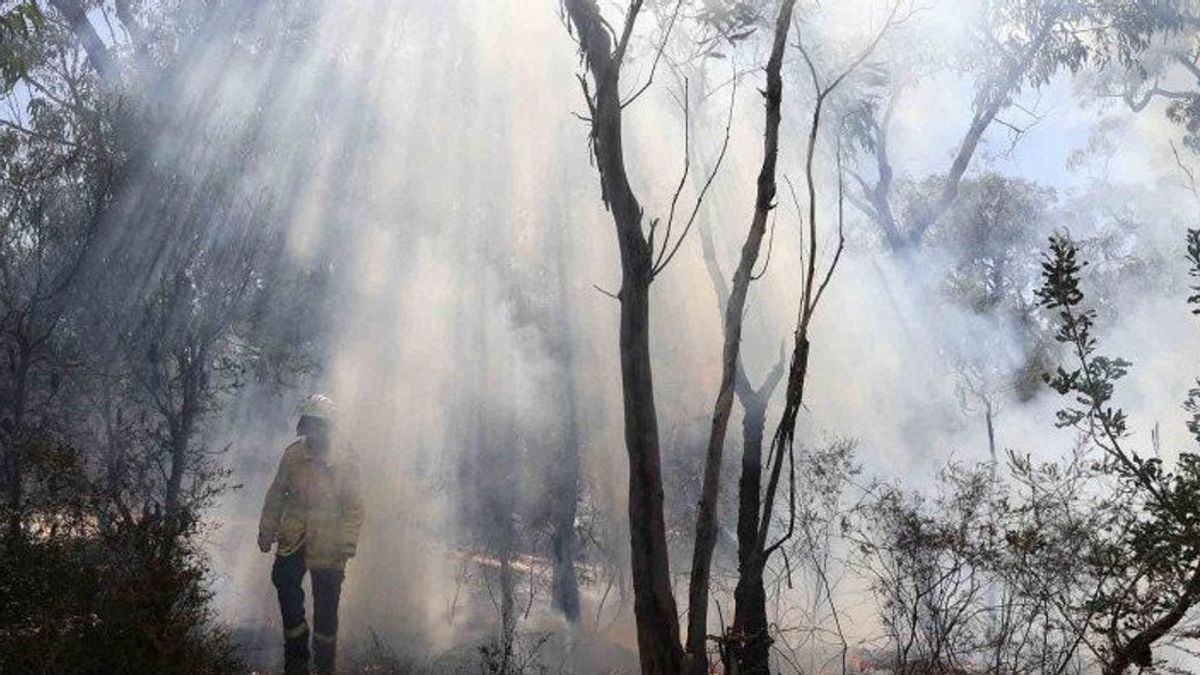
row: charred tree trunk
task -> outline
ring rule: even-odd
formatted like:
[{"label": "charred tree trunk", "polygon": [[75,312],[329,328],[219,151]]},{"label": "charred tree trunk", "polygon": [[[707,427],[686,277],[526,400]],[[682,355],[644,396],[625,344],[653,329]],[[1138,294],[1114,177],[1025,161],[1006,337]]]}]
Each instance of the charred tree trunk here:
[{"label": "charred tree trunk", "polygon": [[165,517],[172,533],[177,535],[186,528],[186,516],[184,512],[183,487],[184,478],[189,470],[189,452],[198,412],[204,354],[193,355],[189,350],[175,355],[174,359],[179,370],[182,383],[181,401],[178,409],[162,411],[168,422],[170,433],[169,452],[171,463],[165,495]]},{"label": "charred tree trunk", "polygon": [[989,453],[990,459],[993,465],[993,472],[995,469],[995,464],[997,460],[997,450],[994,423],[994,412],[991,400],[985,399],[985,413],[986,429],[989,447]]},{"label": "charred tree trunk", "polygon": [[713,411],[711,429],[706,453],[689,588],[687,651],[692,675],[703,675],[708,669],[706,642],[711,562],[718,532],[717,505],[721,464],[728,423],[732,407],[739,357],[743,318],[748,290],[766,231],[767,220],[776,196],[776,173],[781,115],[782,85],[781,68],[795,0],[784,0],[777,19],[772,49],[766,69],[764,155],[758,179],[755,208],[750,228],[735,272],[724,312],[724,339],[722,357],[722,378]]},{"label": "charred tree trunk", "polygon": [[575,389],[576,377],[573,335],[573,319],[567,281],[568,262],[561,228],[554,228],[556,249],[554,257],[561,325],[564,326],[560,339],[564,375],[561,389],[564,425],[560,459],[557,466],[551,469],[556,501],[551,544],[553,565],[552,588],[552,606],[563,613],[565,619],[572,625],[580,623],[581,613],[578,580],[576,569],[577,544],[575,527],[581,486],[581,469],[578,404]]},{"label": "charred tree trunk", "polygon": [[757,564],[757,552],[755,544],[758,535],[764,436],[767,405],[771,394],[783,370],[779,367],[759,392],[738,392],[743,409],[743,451],[740,476],[737,524],[739,577],[735,590],[734,627],[730,642],[732,662],[725,664],[730,672],[756,672],[742,669],[745,652],[757,650],[757,641],[766,640],[765,648],[769,649],[769,637],[766,630],[766,595],[762,577],[763,567]]},{"label": "charred tree trunk", "polygon": [[739,564],[739,578],[735,590],[735,602],[734,623],[730,636],[733,661],[729,672],[739,675],[754,674],[769,674],[769,651],[772,643],[766,618],[767,612],[765,586],[763,580],[764,565],[760,563],[761,557],[752,554],[746,562]]},{"label": "charred tree trunk", "polygon": [[631,547],[631,563],[639,653],[643,673],[678,675],[683,661],[676,605],[672,591],[665,531],[661,462],[651,366],[649,338],[649,290],[653,275],[652,249],[642,230],[642,209],[627,179],[622,146],[622,103],[619,90],[619,70],[642,1],[632,1],[621,37],[615,48],[595,0],[566,0],[565,5],[596,88],[589,98],[592,146],[601,178],[603,200],[613,217],[622,265],[619,343],[624,405],[625,439],[629,465],[628,503]]},{"label": "charred tree trunk", "polygon": [[[569,623],[576,624],[580,621],[580,603],[578,581],[575,566],[576,550],[575,531],[580,473],[579,444],[575,403],[573,391],[567,391],[565,401],[566,409],[566,429],[558,478],[555,482],[559,500],[552,539],[553,556],[552,605],[561,612]],[[566,384],[568,389],[573,388],[572,365],[567,345],[568,355]]]},{"label": "charred tree trunk", "polygon": [[768,483],[764,492],[762,488],[762,458],[761,431],[757,448],[747,448],[743,456],[743,472],[739,487],[739,520],[738,525],[739,577],[735,592],[734,621],[729,639],[734,661],[733,672],[740,674],[769,674],[771,638],[767,616],[764,571],[770,555],[790,534],[790,530],[780,541],[768,546],[767,539],[770,530],[774,503],[785,460],[791,463],[792,443],[796,420],[802,402],[807,372],[809,344],[803,332],[797,334],[788,377],[787,394],[782,418],[772,441],[772,458]]},{"label": "charred tree trunk", "polygon": [[517,621],[515,599],[515,582],[512,566],[512,549],[511,545],[512,533],[506,533],[505,539],[510,543],[501,550],[499,571],[501,628],[500,642],[501,652],[500,656],[499,673],[506,674],[512,671],[513,664],[515,633]]},{"label": "charred tree trunk", "polygon": [[181,497],[183,477],[186,470],[188,438],[180,422],[176,421],[171,425],[177,428],[173,430],[169,452],[171,461],[171,466],[165,496],[165,514],[168,522],[175,526],[181,507]]},{"label": "charred tree trunk", "polygon": [[663,509],[663,493],[658,433],[650,366],[648,324],[649,286],[635,274],[627,274],[622,290],[620,342],[626,428],[625,433],[630,469],[628,501],[631,544],[631,568],[634,590],[639,650],[643,672],[649,674],[672,674],[680,672],[682,657],[676,608],[671,586]]},{"label": "charred tree trunk", "polygon": [[23,540],[24,481],[22,456],[25,451],[25,445],[28,441],[25,429],[25,415],[28,404],[29,388],[29,375],[33,360],[26,340],[19,336],[16,357],[13,370],[14,385],[11,417],[8,421],[10,428],[6,430],[0,429],[6,438],[4,453],[5,480],[7,484],[6,497],[8,513],[8,540],[11,545],[19,545]]}]

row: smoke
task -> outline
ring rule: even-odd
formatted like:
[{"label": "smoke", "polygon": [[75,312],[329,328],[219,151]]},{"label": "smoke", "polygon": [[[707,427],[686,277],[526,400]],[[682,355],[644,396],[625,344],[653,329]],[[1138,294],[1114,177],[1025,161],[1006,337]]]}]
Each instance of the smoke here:
[{"label": "smoke", "polygon": [[[626,560],[625,479],[615,300],[620,277],[613,233],[588,156],[587,127],[570,113],[587,114],[579,87],[577,51],[552,2],[372,1],[312,3],[289,15],[250,3],[228,11],[233,44],[258,57],[242,60],[221,40],[198,45],[179,78],[148,91],[179,118],[172,135],[151,139],[158,161],[192,165],[197,180],[218,178],[241,149],[208,142],[244,124],[259,159],[238,174],[246,196],[268,195],[287,265],[313,270],[331,283],[327,305],[280,300],[263,321],[283,323],[312,312],[320,368],[281,395],[249,389],[212,434],[242,486],[222,502],[211,542],[221,614],[265,656],[279,647],[269,561],[254,545],[258,509],[282,449],[292,440],[290,406],[310,389],[329,392],[340,405],[342,438],[363,466],[367,523],[356,559],[349,564],[342,611],[346,640],[365,642],[372,630],[396,646],[430,658],[491,630],[495,612],[482,593],[462,580],[466,543],[477,535],[467,514],[488,499],[539,494],[541,470],[555,463],[570,406],[578,418],[584,480],[605,521],[615,560]],[[1025,349],[1012,323],[952,305],[941,289],[951,261],[935,251],[905,258],[881,251],[868,224],[848,208],[851,243],[813,328],[809,403],[800,423],[803,439],[856,438],[868,473],[920,486],[950,457],[971,461],[988,458],[982,422],[959,404],[962,362],[986,362],[1003,371],[1019,365]],[[1117,398],[1131,410],[1140,441],[1161,421],[1165,448],[1184,447],[1178,404],[1200,352],[1177,290],[1185,193],[1153,185],[1170,179],[1168,140],[1174,131],[1154,110],[1135,117],[1109,179],[1137,195],[1156,194],[1135,236],[1139,245],[1161,253],[1173,281],[1126,300],[1119,324],[1100,328],[1113,353],[1130,356],[1136,367]],[[718,305],[693,232],[652,289],[652,344],[662,436],[679,436],[710,411],[719,375],[720,329]],[[897,170],[918,179],[944,170],[969,116],[973,91],[961,73],[921,70],[930,44],[952,49],[970,15],[945,1],[919,13],[885,45],[881,58],[920,75],[897,116]],[[1007,130],[990,130],[972,176],[990,167],[1077,192],[1084,180],[1066,168],[1069,155],[1086,144],[1092,111],[1080,110],[1065,78],[1024,96],[1053,104],[1010,154]],[[665,214],[683,166],[679,81],[664,70],[627,115],[626,158],[648,218]],[[762,127],[757,71],[745,75],[735,100],[731,148],[702,211],[727,273],[732,269],[752,211]],[[769,371],[794,326],[799,294],[798,212],[781,192],[770,266],[752,289],[742,357],[752,381]],[[1025,402],[1002,392],[998,431],[1001,447],[1053,456],[1073,441],[1050,433],[1056,402],[1044,396]],[[847,45],[824,56],[832,68],[880,22],[879,4],[866,1],[814,10],[800,27],[804,40]],[[787,66],[782,173],[799,185],[811,92],[796,63]],[[726,88],[718,88],[692,120],[693,157],[713,162],[723,135]],[[820,228],[827,238],[836,224],[830,137],[822,137]],[[168,249],[176,244],[148,218],[116,240],[124,245]],[[546,597],[538,597],[530,625],[557,628]],[[642,45],[626,87],[649,75],[650,46]],[[130,199],[132,214],[152,212],[154,185]],[[632,649],[627,619],[605,636]],[[588,587],[584,608],[595,611],[603,588]],[[680,203],[696,198],[696,186],[688,185]]]}]

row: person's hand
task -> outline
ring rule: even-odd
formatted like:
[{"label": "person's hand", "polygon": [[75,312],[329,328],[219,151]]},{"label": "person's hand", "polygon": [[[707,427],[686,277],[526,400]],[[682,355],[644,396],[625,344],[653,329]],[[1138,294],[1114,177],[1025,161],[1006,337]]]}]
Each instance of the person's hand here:
[{"label": "person's hand", "polygon": [[263,533],[259,533],[257,541],[259,549],[264,553],[268,553],[271,551],[271,547],[274,542],[274,536]]}]

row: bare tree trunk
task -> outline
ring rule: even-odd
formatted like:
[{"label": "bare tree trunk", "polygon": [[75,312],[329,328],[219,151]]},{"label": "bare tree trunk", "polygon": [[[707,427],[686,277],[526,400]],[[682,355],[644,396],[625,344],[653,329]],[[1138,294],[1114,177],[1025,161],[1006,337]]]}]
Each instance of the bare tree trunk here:
[{"label": "bare tree trunk", "polygon": [[563,367],[562,390],[564,426],[560,460],[557,466],[551,469],[557,501],[553,527],[552,544],[553,571],[552,584],[552,606],[562,612],[569,624],[578,624],[581,618],[578,580],[575,565],[577,550],[575,523],[578,508],[581,479],[580,441],[578,428],[579,414],[575,387],[576,379],[574,345],[572,329],[573,323],[566,273],[568,266],[561,228],[555,228],[555,270],[563,331],[561,338]]},{"label": "bare tree trunk", "polygon": [[183,388],[181,406],[176,410],[166,410],[162,412],[167,419],[170,430],[170,444],[169,451],[171,463],[165,495],[165,518],[176,535],[184,529],[183,514],[183,480],[188,470],[189,448],[195,426],[197,411],[197,379],[203,376],[196,370],[201,367],[202,356],[190,358],[185,354],[176,354],[175,359],[183,380]]},{"label": "bare tree trunk", "polygon": [[506,536],[507,541],[500,555],[501,631],[501,646],[502,652],[499,672],[505,674],[511,672],[513,659],[516,623],[515,590],[515,583],[512,567],[512,532]]},{"label": "bare tree trunk", "polygon": [[653,275],[652,250],[642,231],[642,209],[627,179],[622,146],[622,104],[618,85],[621,60],[642,1],[631,2],[622,36],[615,50],[595,0],[566,0],[565,5],[597,89],[590,99],[593,150],[601,176],[602,194],[614,220],[622,266],[622,286],[618,296],[620,303],[620,359],[622,376],[626,446],[629,464],[628,504],[631,546],[631,562],[639,652],[643,673],[678,675],[683,657],[676,606],[672,591],[665,531],[661,464],[649,345],[649,290]]},{"label": "bare tree trunk", "polygon": [[995,469],[995,463],[997,460],[997,450],[994,425],[994,413],[991,401],[985,399],[985,416],[990,458],[993,464],[993,472]]},{"label": "bare tree trunk", "polygon": [[[770,637],[763,575],[767,561],[775,548],[790,535],[790,530],[777,544],[767,545],[774,503],[785,460],[791,462],[792,444],[796,418],[802,403],[807,373],[809,345],[806,336],[797,333],[788,380],[787,396],[781,421],[772,442],[773,456],[768,483],[764,494],[761,483],[762,467],[760,439],[757,452],[746,451],[743,456],[743,473],[739,488],[739,579],[735,591],[735,611],[730,640],[735,662],[734,672],[741,674],[769,674]],[[794,475],[788,479],[794,483]]]},{"label": "bare tree trunk", "polygon": [[634,590],[639,649],[643,672],[647,674],[674,674],[680,672],[682,656],[676,607],[671,586],[663,509],[663,494],[658,433],[650,367],[648,329],[648,284],[640,283],[635,275],[627,275],[622,291],[621,308],[621,361],[625,403],[626,443],[630,466],[628,501],[631,543],[631,567]]},{"label": "bare tree trunk", "polygon": [[[554,607],[561,611],[569,623],[576,624],[580,621],[580,603],[578,583],[575,567],[576,548],[575,533],[575,521],[577,512],[580,471],[579,443],[575,401],[573,391],[566,391],[565,396],[567,430],[564,440],[558,478],[555,482],[559,501],[555,521],[552,541],[553,555],[552,599]],[[571,356],[567,355],[566,380],[567,389],[572,388],[574,382]],[[571,348],[567,345],[568,355]]]},{"label": "bare tree trunk", "polygon": [[752,553],[743,564],[739,564],[739,576],[735,592],[735,616],[731,633],[733,661],[730,673],[740,674],[769,674],[769,650],[772,643],[766,618],[766,597],[761,557]]},{"label": "bare tree trunk", "polygon": [[724,314],[724,340],[722,356],[722,377],[712,416],[712,422],[706,455],[689,587],[687,650],[693,675],[703,675],[708,669],[706,641],[711,562],[718,532],[717,505],[721,464],[729,417],[731,412],[738,367],[742,324],[748,290],[766,231],[767,217],[774,206],[782,92],[781,68],[795,0],[784,0],[777,19],[772,49],[766,69],[767,85],[765,92],[766,123],[763,160],[757,182],[757,193],[753,218],[733,279]]},{"label": "bare tree trunk", "polygon": [[183,423],[177,419],[171,422],[172,431],[169,452],[171,462],[165,494],[165,515],[168,521],[174,523],[180,510],[183,478],[186,468],[188,438],[183,429]]},{"label": "bare tree trunk", "polygon": [[731,646],[733,662],[729,664],[732,672],[757,672],[745,669],[752,663],[745,655],[757,652],[759,641],[763,642],[763,652],[769,650],[769,637],[766,631],[766,595],[762,577],[763,569],[758,560],[756,541],[758,537],[764,436],[766,411],[770,395],[782,372],[780,367],[764,387],[765,396],[753,391],[739,398],[744,409],[743,428],[743,451],[739,484],[738,516],[737,525],[739,577],[735,590],[735,610]]},{"label": "bare tree trunk", "polygon": [[29,373],[32,363],[32,356],[25,340],[18,336],[18,352],[14,369],[14,387],[12,408],[11,427],[6,433],[7,439],[4,450],[5,468],[5,479],[7,483],[8,537],[10,544],[17,545],[23,541],[23,511],[24,507],[23,482],[23,457],[24,447],[28,441],[25,431],[25,414],[28,403],[28,387]]},{"label": "bare tree trunk", "polygon": [[[796,514],[794,440],[798,415],[803,403],[810,351],[808,333],[812,317],[836,268],[845,244],[840,144],[838,151],[838,228],[836,249],[822,279],[817,277],[817,194],[814,176],[814,160],[824,101],[874,50],[895,21],[899,7],[897,2],[885,23],[869,46],[838,75],[823,85],[813,61],[800,42],[795,43],[807,65],[816,96],[809,133],[805,172],[808,197],[806,266],[787,382],[785,404],[771,444],[769,476],[765,490],[761,491],[761,451],[756,455],[752,449],[744,454],[739,510],[739,580],[735,592],[735,614],[730,646],[737,673],[768,673],[771,640],[768,630],[763,572],[770,555],[794,535]],[[768,545],[776,497],[785,461],[788,465],[789,512],[786,531],[775,541]]]},{"label": "bare tree trunk", "polygon": [[[763,588],[760,570],[756,578],[751,568],[757,541],[761,488],[763,441],[765,433],[767,409],[774,392],[787,366],[786,352],[781,351],[780,360],[756,390],[752,387],[739,360],[735,384],[735,392],[743,411],[743,436],[737,527],[739,569],[747,571],[739,574],[739,583],[735,592],[735,624],[741,626],[747,623],[750,615],[757,613],[754,588]],[[700,227],[700,233],[705,262],[723,313],[728,286],[717,262],[715,248],[706,228]],[[737,638],[724,642],[721,656],[727,672],[737,672]],[[766,611],[766,599],[765,592],[758,594],[762,617]],[[737,622],[737,608],[741,608],[744,615],[741,622]]]}]

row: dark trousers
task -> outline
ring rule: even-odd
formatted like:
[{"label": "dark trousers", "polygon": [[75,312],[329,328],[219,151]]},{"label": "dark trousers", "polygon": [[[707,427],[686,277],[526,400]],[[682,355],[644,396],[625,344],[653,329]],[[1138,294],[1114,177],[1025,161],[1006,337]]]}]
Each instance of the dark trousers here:
[{"label": "dark trousers", "polygon": [[[301,583],[307,570],[303,548],[291,554],[276,557],[272,570],[272,581],[277,590],[281,611],[285,640],[285,675],[307,674],[309,659],[309,629],[305,614],[305,597]],[[337,569],[315,569],[310,571],[313,596],[313,627],[312,644],[317,672],[331,675],[335,670],[339,599],[344,573]]]}]

